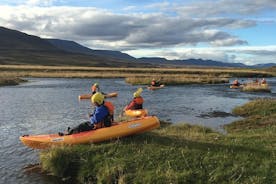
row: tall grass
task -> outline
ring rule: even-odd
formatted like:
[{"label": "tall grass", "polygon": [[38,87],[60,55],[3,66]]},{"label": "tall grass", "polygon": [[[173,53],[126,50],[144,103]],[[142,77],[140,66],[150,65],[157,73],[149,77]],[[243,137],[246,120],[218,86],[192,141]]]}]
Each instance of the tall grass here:
[{"label": "tall grass", "polygon": [[249,92],[271,92],[271,91],[270,87],[266,84],[267,85],[263,85],[256,83],[258,84],[254,83],[249,83],[247,84],[242,87],[242,91]]},{"label": "tall grass", "polygon": [[226,130],[231,132],[235,131],[239,131],[259,128],[272,126],[276,125],[276,99],[266,98],[268,99],[258,99],[250,102],[242,106],[234,108],[232,113],[246,118],[241,120],[231,123],[233,124],[225,125]]},{"label": "tall grass", "polygon": [[160,79],[160,83],[163,84],[169,85],[188,84],[207,84],[224,83],[228,83],[229,81],[228,77],[225,76],[227,75],[217,76],[210,74],[204,74],[200,75],[196,74],[175,74],[173,75],[146,75],[142,77],[126,77],[125,80],[128,83],[136,85],[139,84],[145,85],[149,85],[151,82],[153,78],[158,79]]},{"label": "tall grass", "polygon": [[0,65],[0,77],[8,78],[31,77],[53,77],[72,78],[70,77],[79,78],[125,78],[127,83],[134,84],[149,84],[153,77],[157,79],[162,78],[162,83],[167,84],[184,84],[197,83],[201,84],[212,83],[227,83],[229,77],[237,77],[241,76],[246,77],[267,77],[272,76],[271,72],[269,71],[250,69],[222,68],[146,68],[104,67],[88,67],[66,66],[48,66],[26,65]]},{"label": "tall grass", "polygon": [[8,77],[0,76],[0,86],[12,85],[16,85],[22,82],[25,82],[28,81],[17,77]]}]

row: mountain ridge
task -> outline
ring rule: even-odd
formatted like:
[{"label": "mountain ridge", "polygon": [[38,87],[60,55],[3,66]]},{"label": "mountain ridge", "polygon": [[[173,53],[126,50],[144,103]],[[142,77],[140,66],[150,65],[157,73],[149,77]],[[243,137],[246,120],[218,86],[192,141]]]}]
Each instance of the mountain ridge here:
[{"label": "mountain ridge", "polygon": [[126,67],[130,66],[135,67],[162,67],[166,66],[189,67],[219,67],[262,68],[276,66],[276,63],[268,63],[249,66],[242,63],[231,63],[211,60],[197,59],[186,59],[170,60],[160,57],[148,57],[136,58],[123,52],[111,50],[103,50],[91,49],[71,40],[53,39],[47,39],[32,35],[27,34],[19,31],[6,28],[0,26],[0,64],[29,64],[52,65],[65,65],[88,66],[95,66]]}]

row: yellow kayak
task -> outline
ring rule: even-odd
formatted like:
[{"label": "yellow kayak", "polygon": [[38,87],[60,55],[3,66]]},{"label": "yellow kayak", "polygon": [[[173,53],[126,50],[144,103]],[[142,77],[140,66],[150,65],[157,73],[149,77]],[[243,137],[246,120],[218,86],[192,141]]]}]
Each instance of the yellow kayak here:
[{"label": "yellow kayak", "polygon": [[[79,100],[86,99],[91,99],[92,95],[93,94],[81,94],[83,95],[79,95]],[[107,98],[116,97],[118,96],[118,93],[114,92],[113,93],[109,93],[104,95],[106,99]]]},{"label": "yellow kayak", "polygon": [[148,115],[148,111],[145,109],[139,109],[137,110],[127,110],[123,113],[127,116],[134,117],[143,117]]},{"label": "yellow kayak", "polygon": [[89,143],[95,143],[127,136],[140,133],[154,129],[159,127],[160,125],[159,119],[155,116],[149,116],[129,121],[122,122],[114,124],[110,127],[102,128],[94,130],[79,133],[70,135],[59,136],[58,134],[36,135],[30,135],[20,136],[20,140],[21,140],[23,144],[31,148],[38,149],[45,149],[55,145],[69,145]]},{"label": "yellow kayak", "polygon": [[150,90],[155,90],[160,89],[165,87],[165,85],[162,85],[158,86],[148,86],[147,88]]}]

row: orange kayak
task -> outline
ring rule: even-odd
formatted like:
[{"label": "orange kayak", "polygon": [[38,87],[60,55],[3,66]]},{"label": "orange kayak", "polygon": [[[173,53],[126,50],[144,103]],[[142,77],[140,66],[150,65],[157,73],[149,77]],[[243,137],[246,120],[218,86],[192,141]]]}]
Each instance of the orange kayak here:
[{"label": "orange kayak", "polygon": [[123,113],[127,116],[132,117],[143,117],[148,115],[148,111],[145,109],[139,109],[137,110],[127,110]]},{"label": "orange kayak", "polygon": [[233,89],[238,89],[243,87],[243,85],[238,86],[234,85],[230,85],[230,88]]},{"label": "orange kayak", "polygon": [[[83,95],[79,95],[79,100],[86,99],[91,99],[92,95],[93,94],[81,94]],[[118,96],[118,93],[114,92],[113,93],[109,93],[104,95],[106,99],[107,98],[116,97]]]},{"label": "orange kayak", "polygon": [[95,143],[127,136],[140,133],[154,129],[159,127],[160,125],[159,119],[155,116],[148,116],[141,118],[137,119],[118,123],[115,124],[110,127],[102,128],[94,130],[79,133],[70,135],[59,136],[58,134],[36,135],[30,135],[20,136],[21,142],[28,147],[36,149],[44,149],[49,148],[52,146],[69,145],[80,144],[91,143]]},{"label": "orange kayak", "polygon": [[165,87],[165,85],[162,85],[158,86],[148,86],[147,88],[150,90],[155,90],[160,89]]}]

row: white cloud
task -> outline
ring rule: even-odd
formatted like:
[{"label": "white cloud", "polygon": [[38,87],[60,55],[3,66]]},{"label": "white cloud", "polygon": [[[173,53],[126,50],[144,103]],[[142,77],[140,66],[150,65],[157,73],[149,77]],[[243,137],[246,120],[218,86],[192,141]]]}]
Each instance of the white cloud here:
[{"label": "white cloud", "polygon": [[230,47],[222,47],[218,48],[204,47],[199,48],[193,47],[179,47],[175,48],[153,49],[144,49],[127,51],[126,53],[134,56],[139,58],[144,56],[153,57],[163,57],[169,59],[184,59],[197,58],[197,59],[201,58],[206,60],[209,59],[217,61],[243,63],[250,65],[261,63],[276,63],[276,45],[269,46],[264,46],[260,47],[252,46],[245,46],[229,48]]},{"label": "white cloud", "polygon": [[[214,28],[218,29],[225,27],[244,24],[248,26],[252,25],[251,21],[219,18],[215,19],[184,19],[180,17],[169,16],[162,14],[117,14],[104,10],[94,8],[76,7],[61,6],[57,7],[40,7],[18,6],[14,7],[8,6],[1,6],[0,18],[0,23],[5,26],[39,36],[44,35],[48,37],[54,37],[62,39],[67,39],[77,41],[90,40],[90,44],[96,41],[103,43],[102,47],[106,46],[117,45],[119,49],[123,49],[127,46],[131,48],[146,47],[159,47],[181,45],[196,45],[200,43],[204,43],[216,45],[233,45],[246,43],[244,41],[223,31],[217,30],[214,32]],[[214,34],[209,34],[212,30]]]},{"label": "white cloud", "polygon": [[[270,24],[275,24],[274,18],[263,18],[257,16],[253,18],[247,16],[252,14],[256,15],[263,10],[272,9],[276,9],[276,1],[272,0],[266,0],[262,1],[252,0],[239,1],[233,0],[203,1],[197,1],[197,3],[170,3],[166,2],[147,6],[153,10],[158,10],[150,13],[122,14],[116,13],[106,10],[90,7],[52,6],[57,0],[29,0],[27,1],[19,1],[21,5],[13,6],[0,6],[0,25],[35,35],[50,38],[55,38],[71,40],[75,41],[95,49],[106,49],[127,51],[135,56],[155,56],[165,57],[169,59],[201,58],[230,62],[247,62],[251,63],[266,62],[275,62],[275,50],[271,51],[267,48],[254,50],[253,47],[246,49],[248,47],[240,47],[236,50],[231,47],[238,45],[246,45],[247,41],[235,35],[231,34],[229,30],[248,28],[254,27],[259,22]],[[136,6],[129,6],[124,9],[126,13],[132,9],[141,8]],[[211,48],[195,48],[199,45],[209,46]],[[230,18],[231,14],[235,14],[235,18]],[[232,50],[227,50],[229,46]]]}]

